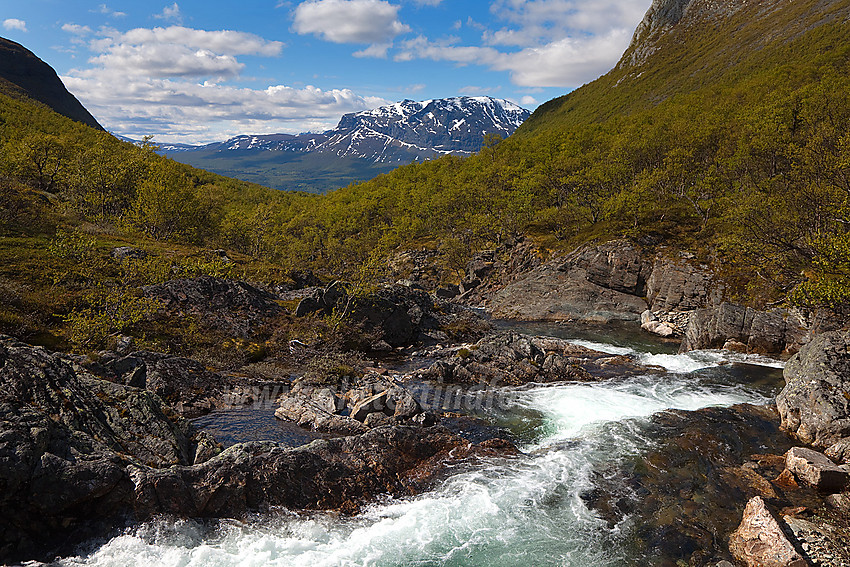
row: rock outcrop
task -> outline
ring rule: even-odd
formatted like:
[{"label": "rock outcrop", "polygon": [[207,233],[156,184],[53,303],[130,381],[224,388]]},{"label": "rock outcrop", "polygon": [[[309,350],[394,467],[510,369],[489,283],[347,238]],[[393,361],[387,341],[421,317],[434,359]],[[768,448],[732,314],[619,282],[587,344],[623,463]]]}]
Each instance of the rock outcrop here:
[{"label": "rock outcrop", "polygon": [[264,324],[270,318],[282,313],[283,309],[277,302],[277,297],[270,293],[259,289],[245,282],[204,276],[197,278],[171,280],[162,284],[143,287],[144,296],[161,302],[164,311],[171,316],[191,315],[197,318],[201,324],[208,328],[218,329],[232,336],[248,338],[258,326]]},{"label": "rock outcrop", "polygon": [[850,454],[847,450],[850,439],[850,331],[835,331],[816,336],[793,357],[788,362],[784,370],[785,387],[775,400],[782,419],[782,426],[804,443],[826,450],[828,455],[840,458],[846,463],[850,463]]},{"label": "rock outcrop", "polygon": [[165,467],[177,464],[190,465],[196,461],[201,440],[185,421],[178,420],[156,395],[144,390],[107,382],[75,369],[52,353],[4,338],[0,343],[0,562],[43,552],[73,534],[87,535],[87,526],[97,521],[116,522],[132,509],[133,487],[125,468],[130,464],[140,467]]},{"label": "rock outcrop", "polygon": [[[214,443],[179,417],[154,393],[140,388],[97,379],[80,366],[47,351],[4,338],[0,340],[0,563],[52,558],[56,551],[67,552],[79,541],[104,534],[125,521],[166,513],[186,517],[239,517],[247,511],[277,505],[300,509],[332,509],[349,512],[377,494],[410,494],[422,488],[442,470],[443,463],[517,452],[510,443],[496,438],[475,445],[441,427],[387,426],[346,438],[322,440],[292,450],[270,442],[236,445],[219,455]],[[364,398],[355,406],[370,416]],[[396,410],[408,401],[398,398]]]},{"label": "rock outcrop", "polygon": [[592,322],[606,322],[614,320],[638,321],[647,304],[644,299],[646,283],[651,267],[643,257],[639,248],[625,241],[615,241],[596,246],[583,247],[564,258],[553,259],[534,269],[525,277],[507,285],[493,295],[487,307],[497,317],[522,320],[580,320]]},{"label": "rock outcrop", "polygon": [[436,422],[435,416],[426,413],[411,393],[405,388],[391,379],[375,374],[367,374],[359,378],[345,377],[334,383],[326,383],[306,378],[299,379],[290,390],[279,398],[280,407],[274,412],[278,418],[294,422],[300,426],[319,431],[344,435],[362,433],[379,426],[415,423],[431,425]]},{"label": "rock outcrop", "polygon": [[513,386],[531,383],[548,383],[560,381],[586,381],[651,372],[662,370],[655,367],[647,367],[626,356],[611,355],[573,344],[565,340],[548,337],[534,337],[512,332],[504,332],[488,336],[473,345],[451,350],[451,356],[433,363],[429,368],[415,373],[418,378],[456,384],[500,386]]},{"label": "rock outcrop", "polygon": [[681,347],[681,352],[699,349],[726,348],[751,353],[779,355],[796,352],[808,338],[808,333],[800,317],[784,309],[775,309],[771,311],[761,311],[725,302],[716,306],[697,310],[691,314]]},{"label": "rock outcrop", "polygon": [[316,313],[327,315],[334,313],[344,313],[350,322],[360,325],[364,334],[370,336],[373,343],[383,342],[391,347],[408,346],[417,342],[433,342],[446,341],[450,338],[466,340],[477,338],[490,328],[488,323],[470,311],[430,295],[422,290],[402,285],[385,285],[362,297],[352,297],[342,283],[337,282],[325,288],[315,288],[308,290],[296,309],[296,315],[304,316]]}]

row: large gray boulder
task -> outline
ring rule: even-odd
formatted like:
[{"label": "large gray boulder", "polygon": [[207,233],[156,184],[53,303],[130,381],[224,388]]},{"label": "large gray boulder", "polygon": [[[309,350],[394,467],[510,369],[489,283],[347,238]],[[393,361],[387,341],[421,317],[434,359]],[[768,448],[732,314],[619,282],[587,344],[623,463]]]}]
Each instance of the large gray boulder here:
[{"label": "large gray boulder", "polygon": [[566,257],[548,262],[532,270],[528,275],[509,284],[494,294],[487,308],[497,317],[522,320],[579,320],[593,322],[607,322],[616,320],[639,321],[641,313],[648,307],[644,298],[647,278],[651,271],[651,265],[643,256],[640,248],[627,241],[614,241],[599,245],[582,247]]},{"label": "large gray boulder", "polygon": [[835,331],[816,336],[793,357],[788,362],[784,370],[785,387],[775,400],[781,416],[783,428],[805,443],[827,450],[827,454],[837,454],[846,455],[846,451],[829,451],[833,447],[846,446],[850,433],[850,331]]},{"label": "large gray boulder", "polygon": [[680,350],[684,352],[699,349],[712,349],[723,348],[729,343],[734,343],[750,353],[769,354],[778,354],[796,352],[807,339],[808,334],[800,317],[784,309],[775,309],[771,311],[761,311],[731,303],[725,302],[716,306],[696,310],[691,315]]}]

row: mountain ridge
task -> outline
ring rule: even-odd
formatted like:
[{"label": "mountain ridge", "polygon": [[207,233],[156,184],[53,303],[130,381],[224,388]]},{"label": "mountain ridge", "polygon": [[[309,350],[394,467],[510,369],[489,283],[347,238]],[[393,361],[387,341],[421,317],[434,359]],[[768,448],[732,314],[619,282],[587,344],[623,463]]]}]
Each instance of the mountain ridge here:
[{"label": "mountain ridge", "polygon": [[[479,151],[487,135],[509,136],[530,116],[531,112],[511,102],[490,97],[470,97],[463,96],[421,101],[406,100],[369,110],[346,114],[340,120],[336,128],[320,133],[251,135],[236,136],[225,141],[194,147],[163,143],[158,150],[178,161],[222,174],[241,178],[281,189],[327,190],[388,172],[398,166],[448,154],[464,156],[471,155]],[[335,159],[340,170],[337,174],[324,175],[328,168],[333,169]]]},{"label": "mountain ridge", "polygon": [[53,68],[23,46],[13,41],[0,37],[0,91],[16,98],[24,97],[42,103],[62,115],[99,130],[104,129],[84,106],[68,91]]}]

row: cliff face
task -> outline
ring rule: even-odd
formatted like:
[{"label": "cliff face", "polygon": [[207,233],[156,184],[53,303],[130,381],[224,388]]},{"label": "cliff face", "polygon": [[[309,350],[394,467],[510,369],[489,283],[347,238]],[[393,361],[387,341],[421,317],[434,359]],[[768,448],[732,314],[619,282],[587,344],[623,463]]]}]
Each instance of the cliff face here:
[{"label": "cliff face", "polygon": [[17,97],[24,96],[45,104],[58,113],[94,128],[103,130],[101,125],[65,87],[54,70],[47,64],[21,45],[4,38],[0,38],[0,92]]},{"label": "cliff face", "polygon": [[631,43],[618,65],[619,68],[641,65],[658,49],[659,39],[680,24],[686,28],[689,24],[725,18],[733,14],[748,4],[750,0],[654,0],[641,23],[637,27]]}]

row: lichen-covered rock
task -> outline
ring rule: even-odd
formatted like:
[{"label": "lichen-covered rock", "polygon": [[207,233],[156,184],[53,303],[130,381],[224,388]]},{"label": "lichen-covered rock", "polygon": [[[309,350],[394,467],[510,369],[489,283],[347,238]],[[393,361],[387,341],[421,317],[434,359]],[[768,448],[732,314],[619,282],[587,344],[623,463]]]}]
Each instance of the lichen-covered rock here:
[{"label": "lichen-covered rock", "polygon": [[766,508],[764,501],[761,497],[757,496],[749,501],[745,509],[741,524],[738,528],[730,537],[730,550],[735,558],[749,567],[805,567],[809,565],[799,554],[783,532],[778,522]]},{"label": "lichen-covered rock", "polygon": [[793,357],[789,361],[784,370],[785,386],[776,399],[784,428],[805,443],[823,449],[836,444],[850,437],[850,331],[835,331],[816,336]]}]

